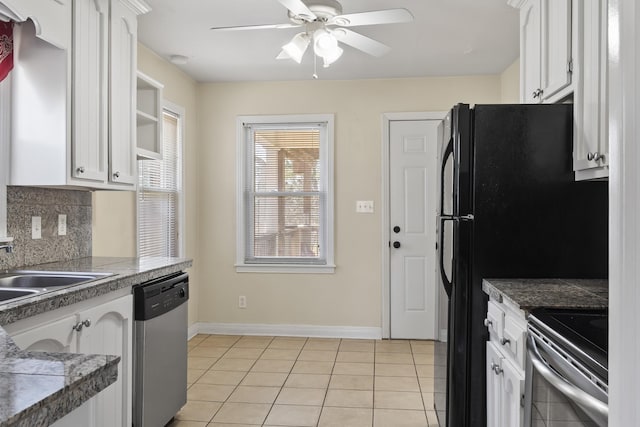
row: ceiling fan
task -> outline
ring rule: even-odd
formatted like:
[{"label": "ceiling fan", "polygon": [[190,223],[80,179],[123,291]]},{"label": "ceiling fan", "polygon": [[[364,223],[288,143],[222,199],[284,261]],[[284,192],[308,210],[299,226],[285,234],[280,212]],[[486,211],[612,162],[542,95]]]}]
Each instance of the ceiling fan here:
[{"label": "ceiling fan", "polygon": [[350,27],[411,22],[414,16],[406,9],[399,8],[348,14],[342,15],[342,5],[337,0],[277,0],[288,9],[289,23],[244,26],[214,27],[210,29],[217,31],[251,30],[262,29],[285,29],[302,27],[304,31],[295,35],[289,43],[285,44],[277,59],[291,59],[300,64],[308,47],[312,44],[315,56],[322,58],[325,69],[342,56],[343,50],[338,44],[343,43],[375,57],[380,57],[389,51],[390,47],[373,39],[343,27]]}]

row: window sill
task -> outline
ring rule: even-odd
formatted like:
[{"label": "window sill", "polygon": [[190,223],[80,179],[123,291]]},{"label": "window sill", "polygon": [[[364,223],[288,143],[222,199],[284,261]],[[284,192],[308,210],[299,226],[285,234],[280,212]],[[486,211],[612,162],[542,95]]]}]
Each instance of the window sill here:
[{"label": "window sill", "polygon": [[236,273],[275,273],[296,274],[300,273],[307,274],[331,274],[335,273],[336,265],[307,265],[285,264],[236,264]]}]

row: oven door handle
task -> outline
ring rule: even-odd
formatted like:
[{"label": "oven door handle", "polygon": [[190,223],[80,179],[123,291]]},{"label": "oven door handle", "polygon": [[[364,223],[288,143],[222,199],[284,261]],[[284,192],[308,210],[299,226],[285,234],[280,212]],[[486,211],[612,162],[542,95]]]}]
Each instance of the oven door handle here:
[{"label": "oven door handle", "polygon": [[575,403],[588,410],[592,414],[598,416],[599,425],[607,426],[608,414],[608,405],[575,386],[559,375],[544,361],[539,352],[533,336],[529,335],[527,339],[527,346],[530,359],[536,371],[554,387]]}]

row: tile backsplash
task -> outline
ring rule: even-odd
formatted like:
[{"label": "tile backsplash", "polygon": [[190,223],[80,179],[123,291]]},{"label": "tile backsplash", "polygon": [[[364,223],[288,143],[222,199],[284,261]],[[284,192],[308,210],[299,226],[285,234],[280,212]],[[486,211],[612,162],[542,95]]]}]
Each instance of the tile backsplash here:
[{"label": "tile backsplash", "polygon": [[[0,269],[13,268],[88,256],[92,255],[92,202],[91,193],[86,191],[25,187],[16,187],[8,186],[7,191],[7,234],[14,238],[14,248],[13,253],[6,253],[0,250]],[[33,216],[41,216],[41,239],[32,239],[31,226]],[[62,236],[58,235],[58,214],[65,214],[67,218],[67,234]]]}]

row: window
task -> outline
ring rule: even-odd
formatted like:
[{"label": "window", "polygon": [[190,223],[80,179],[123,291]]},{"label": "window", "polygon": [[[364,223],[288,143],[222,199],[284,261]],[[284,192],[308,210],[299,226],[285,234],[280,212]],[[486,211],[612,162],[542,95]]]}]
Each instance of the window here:
[{"label": "window", "polygon": [[172,105],[169,109],[165,108],[162,115],[163,125],[163,155],[162,160],[140,160],[138,167],[139,178],[138,189],[138,256],[156,256],[173,257],[182,255],[182,241],[181,220],[183,192],[182,173],[182,139],[184,114],[182,109]]},{"label": "window", "polygon": [[238,118],[238,212],[237,271],[290,272],[333,272],[333,166],[333,115],[302,115],[298,116],[248,116]]}]

